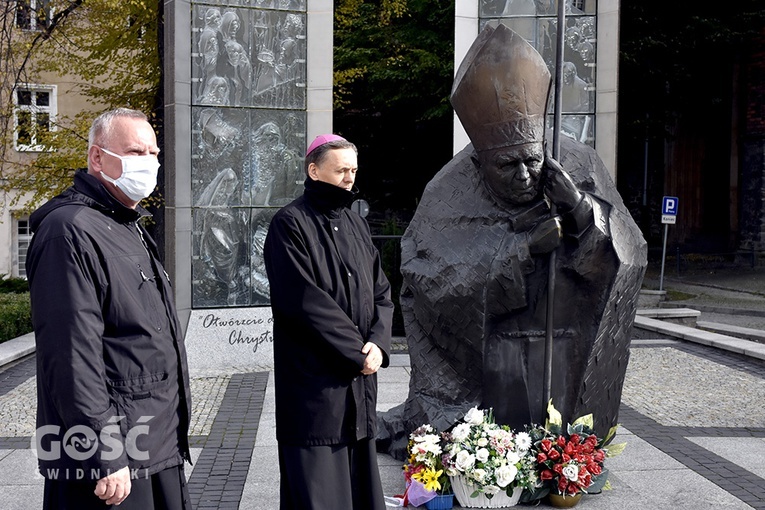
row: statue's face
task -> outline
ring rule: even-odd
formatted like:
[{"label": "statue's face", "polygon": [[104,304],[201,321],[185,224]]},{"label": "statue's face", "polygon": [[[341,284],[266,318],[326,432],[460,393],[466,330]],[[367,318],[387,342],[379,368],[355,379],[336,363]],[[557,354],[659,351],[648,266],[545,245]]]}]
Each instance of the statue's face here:
[{"label": "statue's face", "polygon": [[523,205],[536,199],[540,195],[542,169],[544,160],[544,151],[542,142],[537,142],[479,152],[478,157],[480,165],[479,170],[491,194],[501,202],[512,206]]},{"label": "statue's face", "polygon": [[563,82],[568,85],[573,84],[577,75],[577,71],[575,65],[567,62],[563,64]]},{"label": "statue's face", "polygon": [[212,28],[216,29],[220,28],[222,20],[221,14],[219,10],[214,8],[211,8],[206,11],[205,16],[205,21],[206,25]]}]

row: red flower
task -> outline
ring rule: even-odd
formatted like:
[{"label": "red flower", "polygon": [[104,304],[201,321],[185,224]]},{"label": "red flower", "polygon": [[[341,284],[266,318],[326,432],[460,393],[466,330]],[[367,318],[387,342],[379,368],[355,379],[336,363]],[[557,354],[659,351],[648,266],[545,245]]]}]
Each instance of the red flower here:
[{"label": "red flower", "polygon": [[555,461],[557,461],[561,456],[559,452],[557,450],[553,449],[548,454],[549,459]]},{"label": "red flower", "polygon": [[587,464],[587,469],[591,474],[596,476],[601,474],[602,473],[602,469],[600,465],[594,462],[591,462]]},{"label": "red flower", "polygon": [[548,459],[547,455],[545,453],[539,452],[537,455],[537,463],[541,464],[547,461]]},{"label": "red flower", "polygon": [[543,452],[547,452],[546,453],[550,451],[552,447],[552,441],[548,439],[543,439],[540,444]]},{"label": "red flower", "polygon": [[557,446],[561,447],[565,447],[566,443],[566,439],[562,436],[558,436],[557,440],[556,441]]},{"label": "red flower", "polygon": [[547,469],[540,473],[540,477],[542,481],[550,480],[554,478],[554,474],[551,470]]}]

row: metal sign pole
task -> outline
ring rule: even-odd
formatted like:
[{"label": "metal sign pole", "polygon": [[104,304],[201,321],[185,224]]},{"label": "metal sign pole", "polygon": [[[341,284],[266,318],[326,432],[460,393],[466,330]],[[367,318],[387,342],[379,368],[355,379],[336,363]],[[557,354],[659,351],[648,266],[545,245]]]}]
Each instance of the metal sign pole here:
[{"label": "metal sign pole", "polygon": [[[666,248],[668,233],[668,228],[669,224],[676,224],[679,205],[679,201],[678,197],[670,196],[664,196],[662,200],[662,222],[665,226],[663,244],[662,259],[659,292],[663,291],[663,283],[666,254]],[[678,256],[678,264],[679,262],[679,254]]]},{"label": "metal sign pole", "polygon": [[666,249],[668,230],[669,225],[665,223],[663,243],[662,259],[660,277],[660,281],[659,292],[663,291],[663,283],[664,273],[666,254]]},{"label": "metal sign pole", "polygon": [[[556,253],[554,249],[550,254],[548,268],[548,285],[545,344],[544,359],[544,379],[543,383],[544,401],[541,423],[545,421],[547,414],[547,404],[551,398],[552,374],[553,341],[555,288]],[[555,160],[560,160],[560,138],[562,103],[562,73],[565,33],[565,2],[558,0],[556,43],[555,88],[553,143],[552,155]],[[556,209],[554,203],[551,207],[551,217],[556,216]]]}]

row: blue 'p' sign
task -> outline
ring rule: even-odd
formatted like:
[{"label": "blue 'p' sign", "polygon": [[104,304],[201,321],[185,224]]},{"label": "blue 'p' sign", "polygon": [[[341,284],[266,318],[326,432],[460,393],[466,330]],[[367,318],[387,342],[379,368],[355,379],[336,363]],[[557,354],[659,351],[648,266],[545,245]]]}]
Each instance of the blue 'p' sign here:
[{"label": "blue 'p' sign", "polygon": [[679,199],[676,197],[668,196],[664,196],[662,204],[662,215],[677,215],[678,211]]}]

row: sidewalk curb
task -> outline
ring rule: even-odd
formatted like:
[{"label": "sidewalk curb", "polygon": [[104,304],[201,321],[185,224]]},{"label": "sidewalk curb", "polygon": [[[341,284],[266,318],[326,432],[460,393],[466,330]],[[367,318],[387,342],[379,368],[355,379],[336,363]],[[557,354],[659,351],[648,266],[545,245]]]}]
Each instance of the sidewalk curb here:
[{"label": "sidewalk curb", "polygon": [[0,343],[0,368],[21,358],[35,352],[35,338],[34,333],[29,333],[22,336]]}]

